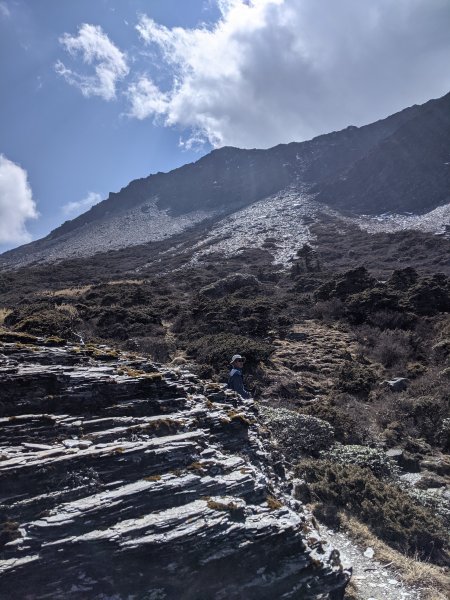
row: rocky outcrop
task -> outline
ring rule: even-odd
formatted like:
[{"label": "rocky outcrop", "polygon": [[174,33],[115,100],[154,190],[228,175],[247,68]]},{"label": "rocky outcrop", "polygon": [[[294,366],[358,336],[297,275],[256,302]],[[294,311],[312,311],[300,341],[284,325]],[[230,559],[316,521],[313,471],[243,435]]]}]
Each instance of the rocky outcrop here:
[{"label": "rocky outcrop", "polygon": [[253,401],[243,401],[215,384],[203,384],[183,368],[159,368],[138,357],[118,354],[108,348],[48,347],[10,342],[0,345],[0,400],[2,439],[0,454],[1,524],[0,597],[12,599],[98,599],[102,598],[205,599],[326,598],[338,598],[349,577],[340,564],[338,552],[322,541],[299,504],[289,495],[289,484],[266,448],[267,431],[261,424]]},{"label": "rocky outcrop", "polygon": [[449,202],[450,173],[447,141],[450,135],[450,93],[443,97],[429,102],[420,107],[420,111],[391,134],[374,145],[366,155],[357,160],[347,169],[343,169],[333,181],[318,187],[318,199],[337,208],[373,214],[388,212],[412,211],[421,214]]}]

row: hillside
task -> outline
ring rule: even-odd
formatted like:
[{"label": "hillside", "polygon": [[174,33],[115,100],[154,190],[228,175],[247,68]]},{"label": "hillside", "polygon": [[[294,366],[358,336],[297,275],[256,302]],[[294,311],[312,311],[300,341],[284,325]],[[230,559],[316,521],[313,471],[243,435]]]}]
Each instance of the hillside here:
[{"label": "hillside", "polygon": [[351,127],[303,142],[279,145],[267,150],[248,150],[226,147],[214,151],[196,162],[167,173],[159,173],[132,182],[72,221],[68,221],[50,233],[47,237],[2,254],[0,262],[4,267],[54,261],[77,256],[90,256],[96,253],[166,239],[202,222],[207,232],[211,224],[256,202],[290,191],[298,197],[307,194],[319,209],[326,206],[346,212],[379,214],[383,212],[410,211],[422,214],[448,202],[449,169],[446,143],[449,127],[448,96],[406,109],[387,118],[363,127]]},{"label": "hillside", "polygon": [[[7,585],[22,592],[23,574],[44,587],[46,598],[61,592],[45,587],[61,553],[89,573],[81,584],[127,597],[133,586],[126,566],[145,563],[149,548],[159,569],[143,569],[142,581],[158,590],[160,569],[167,598],[179,598],[181,578],[169,585],[172,561],[195,589],[196,576],[218,596],[215,566],[227,563],[226,592],[232,598],[234,572],[257,599],[296,591],[289,574],[304,589],[313,584],[317,600],[330,590],[338,596],[347,580],[337,553],[321,537],[344,544],[343,556],[364,556],[370,548],[381,577],[359,571],[344,600],[369,600],[378,585],[387,599],[446,600],[449,586],[450,526],[450,247],[445,176],[438,178],[449,95],[362,128],[349,128],[299,144],[287,144],[265,151],[224,148],[178,170],[137,181],[42,240],[4,254],[0,280],[0,408],[5,430],[0,475],[7,491],[0,516],[1,550]],[[237,352],[246,355],[245,380],[254,400],[242,405],[225,388],[230,357]],[[113,564],[119,576],[99,583],[98,563],[88,563],[93,549],[101,562]],[[57,569],[64,591],[79,577],[68,562]],[[376,214],[397,175],[388,215]],[[254,567],[250,579],[235,549],[240,544]],[[192,531],[200,532],[201,544],[192,544]],[[210,557],[208,538],[217,553]],[[416,214],[393,214],[413,208]],[[148,508],[149,496],[159,509]],[[228,532],[237,543],[229,548]],[[375,567],[359,561],[360,569]]]}]

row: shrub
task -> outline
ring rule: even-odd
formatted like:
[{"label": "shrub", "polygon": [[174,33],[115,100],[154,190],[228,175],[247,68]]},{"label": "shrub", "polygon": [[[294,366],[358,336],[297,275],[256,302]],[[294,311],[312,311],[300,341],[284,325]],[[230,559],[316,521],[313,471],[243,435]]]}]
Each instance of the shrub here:
[{"label": "shrub", "polygon": [[238,352],[246,357],[246,364],[249,369],[253,369],[262,361],[267,361],[273,350],[269,344],[239,335],[223,333],[215,335],[206,335],[188,344],[187,349],[188,354],[194,357],[199,363],[212,365],[218,372],[228,364],[232,355]]},{"label": "shrub", "polygon": [[394,548],[407,554],[415,554],[423,560],[431,560],[438,564],[447,564],[449,559],[447,531],[441,519],[431,514],[395,485],[378,479],[370,469],[351,464],[345,465],[323,459],[321,460],[304,460],[296,467],[296,476],[304,479],[308,483],[312,497],[324,504],[331,504],[347,510],[368,525],[374,533]]},{"label": "shrub", "polygon": [[285,454],[287,459],[291,461],[297,459],[304,453],[316,453],[322,449],[327,448],[333,443],[334,434],[333,429],[329,423],[308,415],[301,414],[297,412],[281,408],[273,408],[260,406],[259,410],[260,414],[270,430],[278,446]]},{"label": "shrub", "polygon": [[441,340],[434,345],[432,349],[434,358],[437,364],[445,364],[448,359],[450,355],[450,338],[445,339]]},{"label": "shrub", "polygon": [[139,351],[149,355],[154,361],[162,363],[169,361],[173,352],[175,351],[175,345],[172,341],[168,341],[162,336],[146,336],[133,339],[130,345],[130,349]]},{"label": "shrub", "polygon": [[444,274],[436,274],[431,277],[425,277],[421,279],[409,290],[408,303],[417,314],[430,315],[440,312],[450,312],[450,287],[449,280]]},{"label": "shrub", "polygon": [[14,329],[18,331],[30,333],[40,336],[51,336],[55,335],[63,337],[70,337],[72,333],[72,329],[76,326],[79,321],[76,317],[64,311],[59,311],[54,308],[40,310],[20,320],[15,324]]},{"label": "shrub", "polygon": [[366,322],[370,325],[372,325],[382,330],[389,329],[404,329],[402,330],[411,329],[417,322],[417,316],[410,312],[404,310],[400,311],[385,308],[385,309],[371,312],[367,315]]},{"label": "shrub", "polygon": [[260,283],[256,277],[250,274],[245,274],[237,273],[210,284],[200,289],[199,294],[206,297],[213,297],[220,298],[226,294],[230,294],[243,288],[250,288],[250,290],[256,291],[260,287]]},{"label": "shrub", "polygon": [[422,437],[430,444],[434,446],[441,446],[442,442],[442,426],[445,419],[449,417],[449,413],[448,400],[437,393],[436,395],[428,395],[416,397],[404,396],[399,398],[398,405],[398,412],[402,419],[407,422],[409,421],[414,429],[412,433],[415,433],[417,437]]},{"label": "shrub", "polygon": [[333,427],[335,434],[335,440],[344,444],[356,444],[363,443],[367,437],[366,423],[361,421],[359,414],[361,408],[355,406],[359,402],[350,396],[343,406],[338,406],[334,405],[334,401],[330,401],[315,402],[305,407],[300,409],[301,413],[310,415],[328,422]]},{"label": "shrub", "polygon": [[360,395],[367,395],[376,381],[375,373],[367,366],[356,363],[347,362],[342,366],[338,372],[338,380],[336,384],[337,389],[344,392]]},{"label": "shrub", "polygon": [[409,338],[402,332],[395,330],[393,331],[384,331],[380,333],[374,349],[374,358],[385,367],[390,368],[405,362],[409,354]]},{"label": "shrub", "polygon": [[333,299],[323,301],[319,301],[314,304],[311,308],[311,316],[317,319],[321,319],[327,322],[330,322],[338,319],[344,316],[345,312],[345,305],[340,299],[336,298],[331,298]]},{"label": "shrub", "polygon": [[372,277],[364,267],[357,267],[337,276],[332,280],[325,283],[318,289],[315,295],[317,300],[328,300],[334,297],[344,299],[353,294],[360,292],[369,288],[376,284],[376,280]]},{"label": "shrub", "polygon": [[376,477],[396,477],[399,473],[398,465],[391,459],[380,449],[359,445],[345,445],[337,444],[328,450],[320,453],[321,458],[345,465],[355,465],[369,469]]}]

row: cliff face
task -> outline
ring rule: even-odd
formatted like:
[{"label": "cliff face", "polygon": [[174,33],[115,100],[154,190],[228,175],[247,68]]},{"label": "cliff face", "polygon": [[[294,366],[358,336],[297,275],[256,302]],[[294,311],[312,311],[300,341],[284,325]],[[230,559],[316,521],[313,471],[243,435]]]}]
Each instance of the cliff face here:
[{"label": "cliff face", "polygon": [[440,99],[429,102],[420,108],[418,113],[377,144],[365,155],[361,157],[335,179],[317,188],[320,192],[317,199],[333,206],[356,212],[378,214],[389,211],[411,211],[419,214],[427,212],[450,201],[450,93]]},{"label": "cliff face", "polygon": [[0,346],[0,397],[2,436],[0,471],[1,503],[1,527],[0,596],[12,599],[77,598],[239,599],[304,598],[338,597],[349,577],[341,568],[337,552],[322,542],[298,502],[291,498],[282,465],[276,462],[267,448],[267,435],[252,401],[242,401],[216,384],[202,383],[185,370],[157,367],[140,358],[118,354],[105,348],[29,346],[10,342]]}]

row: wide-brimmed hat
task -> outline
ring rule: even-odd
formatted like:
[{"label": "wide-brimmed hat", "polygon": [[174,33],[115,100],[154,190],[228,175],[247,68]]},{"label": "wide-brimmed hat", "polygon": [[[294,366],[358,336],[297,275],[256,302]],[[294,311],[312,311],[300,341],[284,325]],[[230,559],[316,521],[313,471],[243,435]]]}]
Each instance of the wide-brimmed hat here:
[{"label": "wide-brimmed hat", "polygon": [[238,354],[234,355],[233,356],[231,359],[230,364],[233,364],[235,361],[241,359],[239,360],[245,361],[245,357],[242,356]]}]

